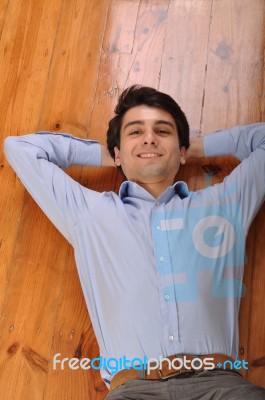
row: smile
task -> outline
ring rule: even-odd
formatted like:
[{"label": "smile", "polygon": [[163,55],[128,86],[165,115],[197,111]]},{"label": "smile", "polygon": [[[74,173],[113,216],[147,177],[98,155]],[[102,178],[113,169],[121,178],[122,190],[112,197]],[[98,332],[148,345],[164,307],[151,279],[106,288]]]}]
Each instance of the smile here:
[{"label": "smile", "polygon": [[157,153],[147,152],[149,153],[142,153],[138,155],[138,157],[143,158],[148,158],[161,157],[161,155]]}]

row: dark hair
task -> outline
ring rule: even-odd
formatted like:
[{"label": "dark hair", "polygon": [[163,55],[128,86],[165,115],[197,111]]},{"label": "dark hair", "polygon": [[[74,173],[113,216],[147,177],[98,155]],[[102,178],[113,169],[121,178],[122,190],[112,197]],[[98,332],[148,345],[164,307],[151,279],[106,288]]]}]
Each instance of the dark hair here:
[{"label": "dark hair", "polygon": [[120,148],[120,131],[124,115],[129,109],[140,105],[144,105],[152,107],[156,107],[164,110],[171,114],[176,124],[181,148],[183,146],[187,149],[189,146],[189,125],[185,115],[179,106],[172,97],[153,88],[139,85],[134,85],[123,91],[118,100],[118,103],[114,111],[116,115],[109,121],[109,125],[107,133],[107,145],[109,152],[113,159],[115,158],[114,147]]}]

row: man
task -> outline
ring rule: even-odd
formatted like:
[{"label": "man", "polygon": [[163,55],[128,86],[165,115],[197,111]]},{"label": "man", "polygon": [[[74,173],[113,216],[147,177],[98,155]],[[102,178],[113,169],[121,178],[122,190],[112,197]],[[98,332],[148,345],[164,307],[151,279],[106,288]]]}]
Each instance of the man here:
[{"label": "man", "polygon": [[[107,135],[108,151],[97,142],[47,132],[5,139],[5,150],[7,158],[30,193],[54,224],[73,246],[82,287],[102,356],[106,360],[120,360],[119,369],[109,362],[101,368],[102,377],[111,390],[108,399],[178,399],[181,392],[181,399],[265,399],[265,390],[249,383],[239,375],[234,363],[238,353],[238,315],[242,286],[245,245],[247,231],[264,198],[265,144],[265,124],[236,127],[192,140],[189,147],[189,127],[184,113],[171,97],[152,88],[134,86],[124,91],[115,110],[116,116],[110,121]],[[243,161],[222,183],[196,192],[190,192],[184,182],[173,183],[179,166],[192,157],[212,156],[233,154]],[[118,195],[112,192],[99,193],[83,187],[62,171],[70,165],[113,165],[113,161],[126,177]]]}]

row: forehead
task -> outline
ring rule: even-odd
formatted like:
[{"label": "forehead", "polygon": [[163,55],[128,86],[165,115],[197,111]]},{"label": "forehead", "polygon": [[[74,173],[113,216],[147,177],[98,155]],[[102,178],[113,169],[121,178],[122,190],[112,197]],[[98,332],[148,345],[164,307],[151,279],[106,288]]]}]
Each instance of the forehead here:
[{"label": "forehead", "polygon": [[131,125],[134,121],[136,124],[140,122],[145,124],[152,123],[156,123],[159,121],[164,121],[172,124],[176,130],[176,125],[174,119],[170,113],[160,108],[156,107],[151,107],[144,105],[140,105],[130,109],[124,114],[121,127],[121,130],[125,129],[127,124]]}]

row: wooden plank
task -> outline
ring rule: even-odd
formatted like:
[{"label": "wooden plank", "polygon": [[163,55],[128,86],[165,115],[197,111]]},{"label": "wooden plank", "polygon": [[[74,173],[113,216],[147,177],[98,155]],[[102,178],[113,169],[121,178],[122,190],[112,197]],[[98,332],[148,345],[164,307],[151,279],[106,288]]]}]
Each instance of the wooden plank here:
[{"label": "wooden plank", "polygon": [[0,39],[1,41],[1,37],[4,24],[6,14],[7,10],[7,9],[9,2],[8,0],[2,0],[0,4]]},{"label": "wooden plank", "polygon": [[198,0],[199,1],[187,0],[184,1],[178,0],[170,3],[167,31],[161,72],[160,89],[171,95],[179,104],[187,116],[192,134],[196,134],[200,132],[201,128],[201,108],[203,100],[205,73],[207,63],[208,45],[208,39],[211,16],[212,1]]},{"label": "wooden plank", "polygon": [[[36,400],[43,397],[52,351],[51,349],[57,312],[61,295],[61,287],[65,263],[68,257],[67,244],[33,202],[27,194],[25,201],[13,255],[13,261],[9,271],[8,282],[2,312],[3,318],[1,322],[0,330],[2,334],[1,364],[3,372],[1,376],[1,398],[27,398]],[[101,40],[103,35],[102,26],[97,22],[103,20],[108,8],[108,2],[91,2],[76,1],[64,5],[60,19],[60,26],[58,19],[56,25],[57,47],[52,54],[54,62],[50,72],[50,62],[46,67],[45,79],[49,72],[49,81],[46,88],[47,94],[45,99],[48,103],[43,100],[43,92],[41,93],[40,112],[35,108],[37,120],[41,119],[40,126],[47,129],[50,121],[53,117],[53,113],[46,112],[49,107],[49,91],[52,87],[56,94],[55,86],[60,88],[62,80],[66,88],[72,87],[71,97],[67,99],[69,108],[73,109],[77,102],[76,86],[79,90],[80,102],[91,99],[97,76],[96,64],[100,54]],[[34,30],[32,36],[22,39],[15,38],[15,47],[25,46],[24,53],[18,53],[19,70],[14,70],[15,81],[19,82],[24,70],[21,70],[21,64],[31,65],[31,54],[34,50]],[[33,3],[23,10],[23,4],[19,9],[19,17],[24,17],[24,27],[28,26],[29,31],[35,27],[28,9],[37,14],[35,21],[38,26],[42,26],[42,30],[47,37],[49,29],[48,19],[42,21],[38,17],[40,10],[37,3],[34,9]],[[66,65],[62,75],[55,68],[60,62],[60,50],[67,42],[70,55],[67,62],[71,63],[73,74],[68,75],[68,70]],[[86,119],[80,125],[85,126],[88,118],[88,114],[84,107],[77,116],[70,115],[78,124],[82,119]],[[88,78],[80,77],[78,68],[81,58],[84,71],[88,74]],[[75,377],[72,388],[76,388],[75,383],[79,380],[86,382],[84,373]],[[25,85],[17,87],[16,98],[23,96]],[[78,320],[80,316],[73,313],[72,323],[79,329]],[[41,85],[46,85],[46,81],[35,80],[35,93]],[[40,40],[38,50],[47,56],[46,49]],[[17,128],[20,132],[22,121],[18,113]],[[82,293],[79,287],[76,293],[77,299],[83,299]],[[34,95],[28,104],[32,111],[34,103]],[[11,124],[11,116],[9,113],[6,117],[6,124]],[[11,84],[6,84],[6,92],[11,93]],[[88,40],[88,29],[93,33],[93,37]],[[92,11],[95,18],[92,23],[91,18]],[[63,104],[56,100],[59,107]],[[86,47],[85,57],[83,52],[85,45]],[[93,56],[88,55],[91,49]],[[27,45],[32,49],[27,51]],[[29,239],[34,237],[34,243]],[[62,375],[60,383],[64,380]],[[45,116],[40,118],[40,113]],[[66,25],[70,30],[65,29]]]},{"label": "wooden plank", "polygon": [[135,34],[135,26],[137,18],[140,0],[133,0],[125,2],[124,0],[112,0],[110,6],[108,17],[107,25],[104,37],[103,51],[107,53],[130,53],[132,52]]},{"label": "wooden plank", "polygon": [[99,60],[99,56],[101,49],[108,7],[108,1],[98,1],[94,0],[87,2],[77,0],[71,3],[71,7],[66,1],[62,9],[63,17],[57,36],[50,72],[50,78],[47,84],[43,105],[43,110],[39,125],[39,129],[45,129],[68,132],[85,137],[87,136],[88,127],[88,123],[93,102],[93,95],[95,88],[98,75]]},{"label": "wooden plank", "polygon": [[[217,129],[221,129],[239,124],[261,121],[263,80],[262,66],[264,61],[265,3],[259,0],[251,2],[247,0],[236,0],[232,2],[228,0],[218,1],[214,0],[213,4],[209,43],[209,49],[205,87],[204,103],[202,113],[202,133],[208,133]],[[248,238],[248,263],[245,268],[244,282],[247,288],[247,295],[242,301],[240,315],[240,358],[251,361],[265,355],[263,344],[265,340],[263,319],[259,317],[264,314],[264,304],[263,293],[257,281],[257,270],[264,288],[265,280],[260,272],[264,265],[257,256],[262,246],[258,247],[257,240],[262,234],[260,225],[257,226],[257,222],[263,219],[264,208],[258,215],[255,226],[250,230]],[[217,180],[221,181],[236,165],[234,161],[227,157],[216,160],[219,169]],[[252,369],[250,373],[246,375],[250,380],[265,387],[264,368]]]},{"label": "wooden plank", "polygon": [[[47,376],[48,366],[50,361],[51,343],[58,304],[61,296],[61,286],[67,251],[67,245],[62,237],[39,210],[28,194],[26,198],[23,209],[20,227],[17,237],[12,266],[9,270],[7,287],[5,292],[0,329],[1,337],[1,350],[0,354],[1,376],[0,394],[2,398],[11,398],[14,394],[15,398],[37,399],[42,398]],[[53,246],[56,240],[57,246]]]},{"label": "wooden plank", "polygon": [[43,93],[46,83],[47,74],[53,50],[54,42],[61,6],[60,0],[51,4],[42,2],[34,7],[34,2],[20,0],[19,4],[15,1],[10,2],[6,15],[6,20],[9,22],[5,24],[0,43],[0,51],[4,55],[1,60],[0,71],[0,92],[4,94],[1,96],[0,107],[2,111],[0,117],[1,133],[10,134],[15,134],[27,131],[34,131],[38,122],[38,118],[42,104]]},{"label": "wooden plank", "polygon": [[[61,0],[55,2],[38,5],[34,7],[32,2],[22,0],[18,1],[10,1],[6,12],[0,44],[0,51],[2,55],[0,66],[0,91],[2,95],[0,101],[0,138],[1,142],[7,135],[14,135],[33,131],[37,129],[42,100],[49,68],[61,5]],[[0,261],[1,265],[0,272],[0,311],[4,295],[8,269],[10,265],[18,227],[20,221],[22,204],[24,195],[24,189],[5,159],[1,147],[0,156],[0,184],[1,188],[0,205]]]},{"label": "wooden plank", "polygon": [[225,0],[213,2],[213,13],[209,43],[209,54],[207,66],[207,77],[205,87],[205,95],[203,111],[203,132],[205,133],[239,124],[258,122],[261,118],[261,104],[263,85],[264,40],[264,11],[265,4],[263,0],[236,0],[232,1]]},{"label": "wooden plank", "polygon": [[170,2],[165,0],[159,2],[157,1],[145,1],[147,0],[141,2],[136,26],[134,46],[132,54],[120,58],[119,65],[120,70],[125,72],[124,76],[121,82],[121,88],[124,88],[134,84],[142,84],[158,88],[159,84],[162,59],[163,54],[168,14],[168,10]]}]

